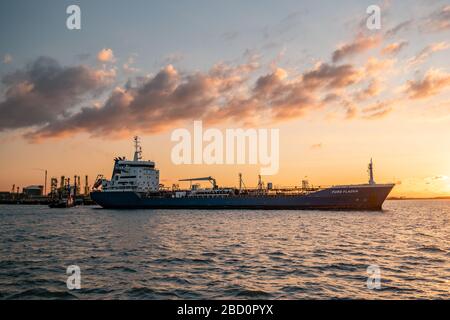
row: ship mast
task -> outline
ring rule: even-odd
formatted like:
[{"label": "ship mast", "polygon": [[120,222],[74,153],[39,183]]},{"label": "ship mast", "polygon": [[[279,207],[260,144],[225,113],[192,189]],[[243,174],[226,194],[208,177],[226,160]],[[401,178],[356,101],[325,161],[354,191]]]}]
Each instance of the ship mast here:
[{"label": "ship mast", "polygon": [[369,184],[376,184],[374,180],[373,171],[373,164],[372,157],[368,166],[369,180]]},{"label": "ship mast", "polygon": [[140,145],[140,140],[138,136],[135,136],[134,138],[134,142],[135,150],[134,157],[133,161],[140,161],[142,158],[142,149]]},{"label": "ship mast", "polygon": [[262,190],[264,188],[264,184],[263,184],[261,175],[258,175],[258,190]]},{"label": "ship mast", "polygon": [[242,177],[242,173],[239,173],[239,195],[242,192],[243,188],[246,189],[245,184]]}]

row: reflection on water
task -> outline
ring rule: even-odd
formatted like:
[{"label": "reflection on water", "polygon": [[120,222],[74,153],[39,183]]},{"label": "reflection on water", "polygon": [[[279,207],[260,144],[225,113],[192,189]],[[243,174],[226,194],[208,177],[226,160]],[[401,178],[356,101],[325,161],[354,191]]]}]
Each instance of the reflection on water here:
[{"label": "reflection on water", "polygon": [[[450,262],[450,201],[386,201],[384,212],[258,211],[137,210],[133,211],[104,210],[93,207],[82,207],[66,209],[49,209],[44,206],[0,206],[0,298],[113,299],[163,299],[244,298],[291,299],[362,298],[373,299],[396,298],[450,298]],[[66,267],[73,264],[81,267],[81,290],[69,291],[66,286]],[[373,264],[381,267],[381,290],[367,290],[367,267]]]}]

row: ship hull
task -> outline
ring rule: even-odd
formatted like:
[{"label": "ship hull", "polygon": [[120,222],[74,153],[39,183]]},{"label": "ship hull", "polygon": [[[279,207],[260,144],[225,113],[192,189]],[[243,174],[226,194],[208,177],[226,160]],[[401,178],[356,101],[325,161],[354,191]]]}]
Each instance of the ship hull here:
[{"label": "ship hull", "polygon": [[336,186],[311,193],[303,195],[266,195],[252,196],[206,197],[185,197],[181,198],[169,197],[148,197],[143,194],[129,191],[119,192],[92,192],[91,195],[92,200],[104,208],[113,209],[288,209],[321,210],[381,210],[383,203],[394,186],[393,184],[373,185],[369,184],[365,185]]}]

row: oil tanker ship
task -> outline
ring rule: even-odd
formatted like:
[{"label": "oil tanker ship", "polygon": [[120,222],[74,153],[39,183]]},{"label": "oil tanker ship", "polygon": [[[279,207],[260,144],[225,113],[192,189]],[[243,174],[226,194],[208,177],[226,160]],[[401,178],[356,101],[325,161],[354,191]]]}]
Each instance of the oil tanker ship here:
[{"label": "oil tanker ship", "polygon": [[[304,180],[301,186],[285,188],[274,188],[272,183],[264,184],[259,176],[258,188],[244,188],[241,174],[239,174],[239,187],[219,187],[213,177],[188,178],[178,180],[190,182],[190,189],[180,189],[178,185],[174,185],[169,189],[159,183],[159,170],[157,170],[153,161],[142,161],[142,150],[140,146],[138,137],[134,137],[135,149],[133,160],[128,160],[124,157],[118,157],[114,159],[114,166],[111,179],[107,180],[102,176],[98,177],[91,193],[91,199],[103,208],[114,209],[149,209],[153,208],[168,209],[299,209],[322,210],[381,210],[383,203],[395,184],[376,184],[373,175],[373,164],[371,159],[368,167],[369,179],[367,184],[339,185],[328,187],[314,187]],[[197,181],[208,181],[212,184],[210,188],[201,188]]]}]

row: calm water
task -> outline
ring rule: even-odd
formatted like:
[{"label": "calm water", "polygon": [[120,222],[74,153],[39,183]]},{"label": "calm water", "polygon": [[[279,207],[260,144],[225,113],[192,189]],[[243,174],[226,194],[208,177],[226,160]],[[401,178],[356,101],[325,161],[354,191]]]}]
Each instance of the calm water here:
[{"label": "calm water", "polygon": [[[67,209],[50,209],[44,206],[0,206],[0,298],[25,299],[71,298],[90,299],[187,299],[220,298],[243,299],[247,298],[288,299],[363,298],[374,299],[397,298],[450,298],[450,201],[386,201],[384,212],[255,211],[207,211],[183,210],[177,211],[155,210],[117,211],[86,207]],[[66,286],[66,267],[77,264],[81,269],[81,290],[69,291]],[[367,290],[367,266],[377,264],[381,269],[381,290]]]}]

